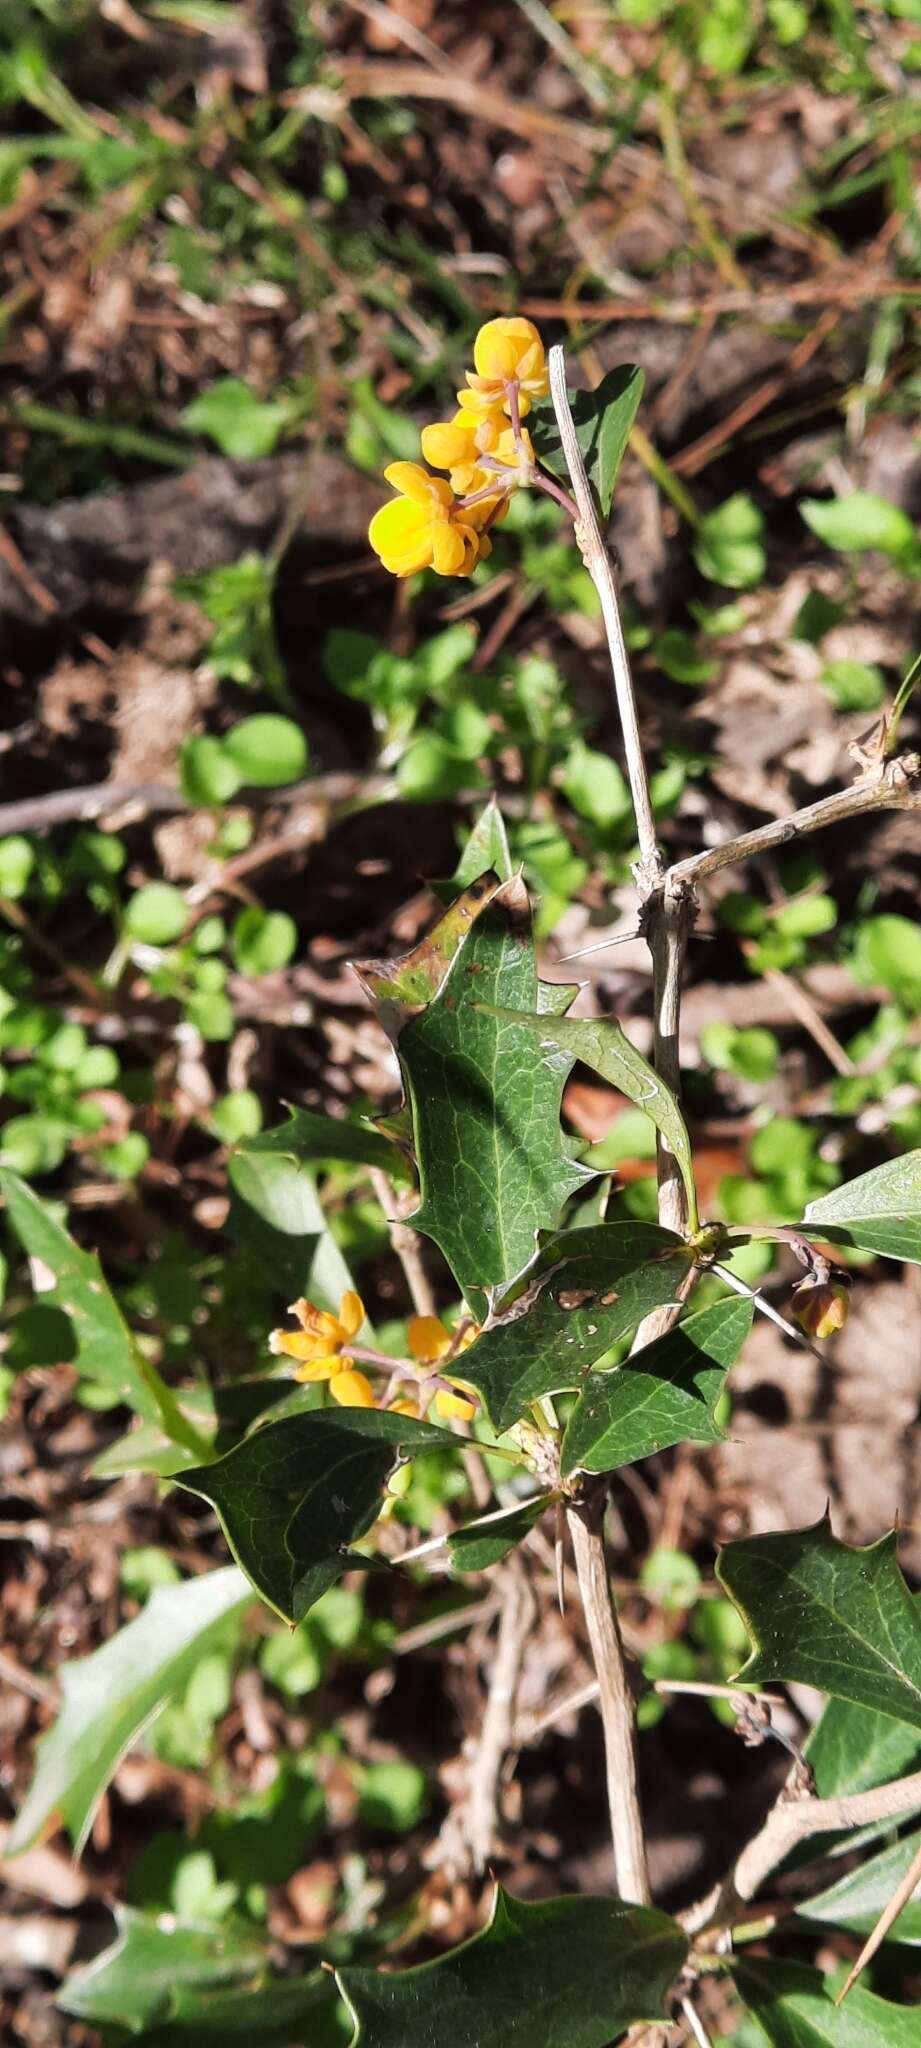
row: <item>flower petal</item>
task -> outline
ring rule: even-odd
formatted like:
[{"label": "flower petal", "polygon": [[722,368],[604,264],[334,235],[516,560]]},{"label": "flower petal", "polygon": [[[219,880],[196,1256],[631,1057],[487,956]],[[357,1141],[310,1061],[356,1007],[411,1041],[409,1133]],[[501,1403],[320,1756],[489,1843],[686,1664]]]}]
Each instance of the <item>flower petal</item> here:
[{"label": "flower petal", "polygon": [[314,1383],[328,1380],[341,1369],[341,1360],[337,1352],[326,1356],[303,1362],[295,1374],[295,1378],[301,1383]]},{"label": "flower petal", "polygon": [[477,424],[476,415],[469,415],[473,425],[461,424],[462,416],[458,416],[453,422],[437,422],[424,428],[421,435],[422,449],[426,459],[434,468],[449,470],[474,458],[476,450],[474,436]]},{"label": "flower petal", "polygon": [[406,497],[419,504],[427,503],[432,481],[420,464],[402,460],[393,462],[385,468],[384,475],[387,481]]},{"label": "flower petal", "polygon": [[365,1319],[365,1308],[360,1296],[355,1290],[347,1290],[341,1297],[338,1319],[340,1329],[345,1339],[353,1338],[357,1335]]},{"label": "flower petal", "polygon": [[332,1397],[338,1404],[348,1407],[374,1408],[376,1404],[372,1387],[366,1375],[356,1370],[350,1369],[339,1372],[330,1379],[329,1390]]},{"label": "flower petal", "polygon": [[454,526],[446,523],[434,527],[432,533],[432,551],[433,567],[438,574],[445,576],[457,575],[462,570],[465,558],[465,543],[461,532]]},{"label": "flower petal", "polygon": [[444,1357],[451,1348],[452,1340],[451,1334],[439,1318],[429,1315],[414,1315],[409,1320],[407,1327],[407,1342],[410,1353],[418,1362],[433,1363]]},{"label": "flower petal", "polygon": [[444,1419],[470,1420],[476,1415],[476,1402],[446,1390],[440,1390],[435,1393],[431,1406],[433,1410]]}]

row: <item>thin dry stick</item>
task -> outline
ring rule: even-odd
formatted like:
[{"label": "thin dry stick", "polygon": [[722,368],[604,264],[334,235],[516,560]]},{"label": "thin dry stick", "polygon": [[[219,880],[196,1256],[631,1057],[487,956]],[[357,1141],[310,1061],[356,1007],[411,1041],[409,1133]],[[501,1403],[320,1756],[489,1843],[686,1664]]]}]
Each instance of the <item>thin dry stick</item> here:
[{"label": "thin dry stick", "polygon": [[[617,1889],[623,1898],[634,1903],[648,1903],[650,1893],[637,1774],[635,1716],[618,1620],[611,1590],[603,1537],[603,1521],[607,1490],[605,1485],[589,1487],[566,1511],[574,1551],[579,1587],[599,1688],[599,1704],[604,1732],[608,1797]],[[628,659],[620,618],[616,586],[570,411],[563,350],[555,346],[549,354],[550,386],[554,410],[579,514],[575,538],[599,595],[606,632],[636,821],[640,857],[636,876],[645,899],[652,895],[662,880],[662,860],[656,837]]]},{"label": "thin dry stick", "polygon": [[627,1677],[622,1642],[611,1593],[603,1539],[603,1522],[606,1488],[590,1490],[582,1501],[568,1506],[567,1517],[581,1598],[599,1687],[599,1701],[605,1741],[607,1789],[618,1895],[629,1903],[648,1904],[650,1892],[638,1783],[634,1705]]},{"label": "thin dry stick", "polygon": [[370,1177],[377,1200],[387,1221],[391,1243],[403,1270],[414,1311],[418,1316],[434,1316],[437,1312],[436,1297],[424,1265],[420,1236],[399,1215],[399,1198],[387,1174],[381,1168],[370,1168]]},{"label": "thin dry stick", "polygon": [[867,1965],[872,1959],[893,1925],[921,1882],[921,1844],[918,1849],[901,1881],[892,1895],[862,1949],[834,2003],[840,2006]]},{"label": "thin dry stick", "polygon": [[621,723],[628,777],[636,820],[640,856],[638,879],[644,895],[658,887],[662,877],[662,860],[657,841],[636,710],[636,705],[623,631],[613,569],[604,540],[573,423],[566,384],[565,356],[559,345],[549,352],[550,387],[554,411],[579,513],[576,536],[582,557],[598,592],[608,643],[617,705]]},{"label": "thin dry stick", "polygon": [[800,1842],[818,1834],[856,1828],[883,1820],[901,1817],[921,1809],[921,1770],[892,1783],[865,1792],[826,1799],[790,1797],[786,1787],[759,1832],[742,1852],[729,1879],[695,1906],[679,1916],[688,1932],[697,1932],[730,1922],[738,1906],[754,1900],[768,1876]]},{"label": "thin dry stick", "polygon": [[493,1852],[499,1816],[499,1785],[503,1762],[512,1742],[516,1696],[526,1647],[534,1623],[535,1601],[522,1560],[513,1557],[501,1573],[502,1598],[494,1659],[491,1665],[487,1699],[475,1755],[472,1762],[464,1818],[464,1829],[475,1872],[482,1875]]},{"label": "thin dry stick", "polygon": [[921,808],[921,757],[911,752],[889,762],[878,775],[865,777],[849,789],[839,791],[782,819],[776,820],[673,865],[668,871],[667,883],[695,887],[697,883],[726,866],[736,865],[805,836],[860,815],[882,810],[912,810]]}]

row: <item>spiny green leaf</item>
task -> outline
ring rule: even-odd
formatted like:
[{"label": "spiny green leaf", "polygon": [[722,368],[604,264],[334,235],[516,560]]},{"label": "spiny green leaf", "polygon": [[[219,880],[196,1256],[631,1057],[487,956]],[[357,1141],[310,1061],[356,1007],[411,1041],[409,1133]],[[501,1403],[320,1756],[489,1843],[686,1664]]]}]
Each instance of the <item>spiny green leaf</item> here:
[{"label": "spiny green leaf", "polygon": [[409,1171],[407,1161],[397,1147],[378,1131],[362,1125],[298,1108],[290,1108],[286,1122],[242,1141],[240,1149],[245,1152],[254,1149],[260,1154],[272,1153],[293,1158],[298,1163],[310,1160],[333,1160],[379,1167],[394,1177],[407,1178]]},{"label": "spiny green leaf", "polygon": [[[577,438],[604,519],[609,515],[616,481],[643,394],[644,373],[637,365],[625,364],[613,367],[594,390],[571,392],[568,396]],[[552,406],[549,402],[533,408],[527,422],[539,460],[556,475],[567,482],[568,471]]]},{"label": "spiny green leaf", "polygon": [[491,800],[479,815],[464,845],[453,879],[456,888],[463,889],[489,869],[504,883],[512,880],[513,868],[504,819],[495,800]]},{"label": "spiny green leaf", "polygon": [[311,1411],[266,1423],[214,1464],[175,1475],[178,1483],[213,1503],[231,1551],[261,1597],[287,1621],[295,1624],[356,1559],[348,1550],[376,1520],[386,1482],[401,1458],[455,1445],[457,1439],[449,1432],[391,1412],[344,1408]]},{"label": "spiny green leaf", "polygon": [[660,1131],[679,1164],[688,1199],[690,1228],[697,1228],[697,1207],[689,1136],[675,1097],[613,1019],[598,1020],[554,1018],[552,1022],[533,1016],[517,1019],[519,1029],[528,1030],[545,1057],[559,1051],[583,1062],[645,1112]]},{"label": "spiny green leaf", "polygon": [[737,1959],[731,1967],[740,1996],[756,2017],[772,2048],[918,2048],[921,2041],[921,2015],[917,2009],[894,2004],[856,1985],[840,2008],[835,2006],[832,1989],[817,1969],[773,1958]]},{"label": "spiny green leaf", "polygon": [[738,1676],[755,1685],[778,1679],[810,1684],[841,1698],[874,1708],[912,1726],[921,1728],[921,1616],[898,1567],[895,1531],[866,1547],[852,1547],[835,1538],[826,1517],[809,1529],[750,1538],[726,1546],[717,1563],[717,1575],[740,1610],[755,1647]]},{"label": "spiny green leaf", "polygon": [[675,1300],[688,1267],[689,1251],[672,1233],[648,1222],[625,1222],[569,1231],[549,1240],[519,1283],[499,1300],[481,1336],[463,1358],[461,1375],[482,1393],[497,1430],[508,1428],[539,1396],[579,1386],[586,1371],[626,1332],[633,1329],[651,1309]]},{"label": "spiny green leaf", "polygon": [[[411,1221],[439,1245],[474,1313],[483,1315],[487,1289],[502,1287],[519,1274],[533,1256],[538,1232],[556,1226],[566,1197],[592,1176],[567,1155],[560,1123],[560,1096],[574,1056],[562,1050],[536,1060],[530,1031],[518,1027],[517,1012],[571,1000],[572,991],[538,984],[535,950],[524,888],[513,882],[498,900],[483,899],[474,920],[468,910],[463,929],[452,911],[455,952],[437,996],[401,1030],[397,1045],[412,1120],[422,1199]],[[502,1018],[485,1013],[482,1004],[503,1005]]]},{"label": "spiny green leaf", "polygon": [[526,1537],[550,1504],[545,1496],[510,1509],[501,1516],[493,1515],[479,1518],[454,1531],[447,1542],[452,1562],[456,1570],[478,1572],[489,1569]]},{"label": "spiny green leaf", "polygon": [[352,962],[353,969],[369,997],[381,1023],[395,1045],[399,1045],[404,1027],[438,997],[472,928],[503,885],[495,873],[487,870],[470,884],[414,949],[394,960],[364,960]]},{"label": "spiny green leaf", "polygon": [[562,1467],[564,1475],[578,1468],[600,1473],[628,1464],[681,1441],[710,1443],[722,1440],[724,1433],[713,1416],[730,1368],[734,1363],[752,1326],[753,1303],[734,1297],[695,1313],[611,1371],[591,1375],[569,1420],[563,1444]]},{"label": "spiny green leaf", "polygon": [[921,1263],[921,1147],[877,1167],[808,1204],[803,1223],[822,1238],[902,1260]]},{"label": "spiny green leaf", "polygon": [[173,1395],[138,1346],[101,1271],[98,1258],[78,1246],[31,1188],[12,1171],[1,1169],[0,1190],[4,1197],[9,1220],[29,1257],[41,1260],[55,1276],[56,1287],[43,1295],[43,1304],[61,1309],[71,1320],[77,1343],[75,1366],[80,1373],[101,1384],[148,1421],[157,1421],[173,1442],[193,1449],[200,1458],[208,1448],[180,1410]]},{"label": "spiny green leaf", "polygon": [[658,1911],[592,1898],[563,1898],[525,1905],[498,1888],[490,1926],[467,1943],[432,1962],[388,1976],[360,1968],[343,1968],[338,1979],[357,2024],[352,2048],[476,2048],[580,2048],[604,2048],[633,2021],[660,2018],[666,1993],[684,1960],[688,1943],[677,1923]]},{"label": "spiny green leaf", "polygon": [[143,1611],[90,1657],[61,1665],[62,1706],[50,1731],[40,1740],[33,1782],[7,1839],[5,1854],[13,1857],[29,1846],[56,1816],[64,1823],[79,1855],[89,1831],[96,1805],[126,1751],[162,1705],[178,1691],[234,1615],[241,1615],[253,1597],[242,1572],[229,1567],[154,1591]]},{"label": "spiny green leaf", "polygon": [[[799,1917],[809,1921],[827,1923],[860,1934],[870,1933],[906,1874],[921,1845],[921,1831],[916,1831],[873,1857],[812,1897],[799,1902],[796,1909]],[[921,1882],[920,1878],[914,1893],[893,1924],[890,1939],[907,1945],[921,1945]]]},{"label": "spiny green leaf", "polygon": [[250,1982],[266,1968],[267,1946],[264,1934],[243,1924],[201,1925],[122,1908],[116,1914],[118,1933],[117,1941],[87,1965],[72,1974],[56,2001],[65,2011],[92,2025],[122,2026],[134,2034],[146,2034],[147,2029],[171,2017],[185,1988],[197,1991]]}]

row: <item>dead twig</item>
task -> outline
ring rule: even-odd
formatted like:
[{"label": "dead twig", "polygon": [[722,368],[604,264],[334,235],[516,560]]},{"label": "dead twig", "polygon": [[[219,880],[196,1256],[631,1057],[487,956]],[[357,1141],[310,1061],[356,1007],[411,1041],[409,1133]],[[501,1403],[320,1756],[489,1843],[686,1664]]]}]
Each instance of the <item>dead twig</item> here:
[{"label": "dead twig", "polygon": [[666,878],[668,885],[696,887],[701,880],[727,866],[736,865],[852,818],[883,810],[921,810],[921,757],[910,752],[889,762],[881,771],[860,780],[855,785],[805,807],[673,865]]},{"label": "dead twig", "polygon": [[864,1792],[825,1799],[795,1796],[802,1774],[795,1769],[761,1829],[742,1852],[729,1878],[706,1898],[679,1916],[688,1933],[696,1933],[729,1924],[740,1905],[753,1901],[767,1878],[799,1843],[815,1835],[859,1828],[882,1820],[901,1818],[921,1808],[921,1771],[885,1785]]},{"label": "dead twig", "polygon": [[536,1604],[522,1559],[514,1557],[503,1568],[501,1575],[501,1604],[494,1660],[491,1667],[487,1697],[481,1729],[471,1766],[463,1823],[474,1872],[484,1873],[494,1848],[499,1818],[499,1787],[504,1761],[512,1743],[515,1703],[526,1647],[533,1626]]}]

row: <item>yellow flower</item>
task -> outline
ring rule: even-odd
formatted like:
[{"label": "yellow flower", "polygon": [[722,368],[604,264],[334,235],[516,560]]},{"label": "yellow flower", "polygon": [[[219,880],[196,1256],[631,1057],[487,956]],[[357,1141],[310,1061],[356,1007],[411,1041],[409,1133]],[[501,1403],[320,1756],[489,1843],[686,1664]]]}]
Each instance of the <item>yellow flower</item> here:
[{"label": "yellow flower", "polygon": [[[470,1323],[458,1338],[435,1316],[413,1316],[408,1324],[407,1339],[410,1352],[419,1362],[433,1367],[449,1356],[455,1356],[473,1345],[478,1334],[477,1325]],[[471,1419],[476,1413],[477,1397],[465,1382],[454,1379],[453,1375],[446,1375],[454,1386],[464,1389],[463,1393],[452,1392],[447,1389],[438,1389],[432,1400],[432,1410],[444,1419]]]},{"label": "yellow flower", "polygon": [[488,412],[499,404],[509,412],[508,383],[517,382],[519,389],[519,414],[523,417],[530,409],[532,400],[544,397],[549,387],[543,343],[537,329],[530,320],[520,316],[495,318],[480,329],[474,345],[475,372],[466,372],[468,390],[458,394],[458,404],[481,413]]},{"label": "yellow flower", "polygon": [[295,1333],[276,1328],[269,1336],[269,1348],[273,1354],[293,1358],[298,1364],[296,1379],[307,1382],[330,1380],[342,1372],[341,1356],[344,1348],[356,1337],[365,1319],[364,1303],[356,1292],[348,1290],[342,1295],[338,1315],[320,1309],[303,1298],[291,1305],[289,1312],[296,1318],[301,1327]]},{"label": "yellow flower", "polygon": [[844,1326],[849,1314],[848,1282],[841,1280],[816,1283],[807,1278],[794,1289],[794,1316],[806,1333],[823,1340],[831,1336]]},{"label": "yellow flower", "polygon": [[[422,430],[421,440],[423,453],[432,467],[449,469],[451,488],[460,495],[482,490],[492,483],[496,486],[498,512],[492,523],[503,517],[507,508],[503,494],[525,480],[520,473],[520,456],[512,428],[490,416],[484,417],[461,409],[450,422],[438,422]],[[507,475],[480,466],[480,457],[492,454],[507,467]],[[529,472],[535,460],[530,435],[524,430],[521,437],[526,453],[525,471]]]},{"label": "yellow flower", "polygon": [[374,514],[369,530],[370,543],[387,569],[401,578],[428,567],[445,576],[469,574],[480,558],[491,552],[491,542],[482,530],[485,503],[468,510],[458,506],[450,485],[442,479],[432,477],[418,464],[401,460],[389,465],[383,474],[401,495]]}]

